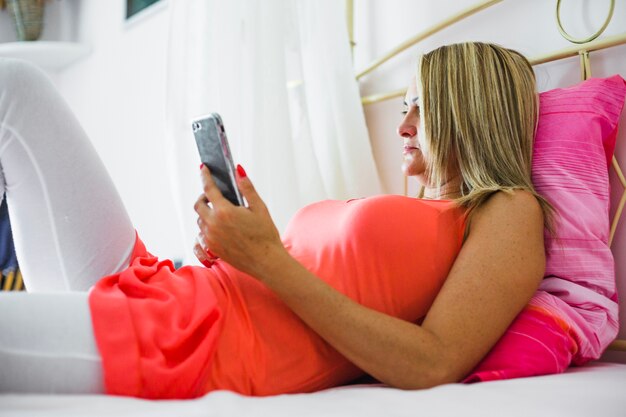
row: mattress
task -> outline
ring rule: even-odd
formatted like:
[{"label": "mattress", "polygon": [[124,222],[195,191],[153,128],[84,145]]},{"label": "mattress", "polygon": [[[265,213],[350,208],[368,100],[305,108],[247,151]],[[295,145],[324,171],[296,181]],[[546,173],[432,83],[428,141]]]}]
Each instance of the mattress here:
[{"label": "mattress", "polygon": [[293,394],[268,397],[245,397],[228,391],[215,391],[195,400],[175,401],[154,401],[120,397],[61,395],[0,395],[0,416],[95,416],[110,417],[169,416],[183,417],[202,416],[272,417],[343,416],[375,417],[386,416],[448,416],[513,417],[517,416],[626,417],[626,364],[598,363],[569,369],[564,374],[471,384],[449,384],[425,390],[405,391],[378,385],[362,385],[341,387],[310,394]]}]

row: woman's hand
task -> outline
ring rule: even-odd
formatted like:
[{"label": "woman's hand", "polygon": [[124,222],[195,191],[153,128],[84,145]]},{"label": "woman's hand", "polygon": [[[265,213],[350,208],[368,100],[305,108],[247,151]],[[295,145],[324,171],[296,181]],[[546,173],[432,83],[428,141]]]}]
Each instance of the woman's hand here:
[{"label": "woman's hand", "polygon": [[198,224],[200,231],[194,251],[201,262],[206,265],[212,263],[212,257],[219,257],[240,270],[256,277],[261,277],[265,268],[275,262],[280,262],[281,258],[288,255],[281,241],[279,233],[271,218],[266,206],[257,193],[242,167],[237,167],[237,184],[243,196],[248,201],[248,207],[235,206],[223,196],[215,184],[207,167],[203,166],[201,172],[204,192],[195,203],[194,208],[198,215]]},{"label": "woman's hand", "polygon": [[197,236],[194,245],[193,251],[198,260],[206,267],[211,267],[215,261],[220,258],[207,249],[208,246],[205,240],[202,232],[200,231]]}]

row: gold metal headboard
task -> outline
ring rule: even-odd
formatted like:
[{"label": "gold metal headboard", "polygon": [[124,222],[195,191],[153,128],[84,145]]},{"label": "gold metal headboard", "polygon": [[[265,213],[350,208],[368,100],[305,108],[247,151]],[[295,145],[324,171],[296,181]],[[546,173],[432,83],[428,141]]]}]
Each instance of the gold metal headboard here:
[{"label": "gold metal headboard", "polygon": [[501,2],[503,0],[486,0],[478,3],[434,25],[406,40],[385,54],[380,58],[374,61],[363,70],[358,73],[356,77],[359,79],[376,69],[381,65],[410,47],[438,32],[448,27],[461,20],[489,7]]},{"label": "gold metal headboard", "polygon": [[[588,53],[605,49],[615,46],[626,44],[626,33],[616,35],[608,36],[604,39],[596,40],[584,45],[565,48],[554,52],[537,56],[528,60],[533,66],[555,61],[570,57],[579,56],[582,50]],[[368,105],[373,104],[395,98],[404,96],[407,87],[387,92],[374,94],[362,97],[362,105]]]},{"label": "gold metal headboard", "polygon": [[24,286],[21,272],[18,268],[7,272],[6,271],[6,275],[0,273],[0,291],[22,291],[25,289]]},{"label": "gold metal headboard", "polygon": [[618,223],[621,218],[622,213],[625,205],[626,205],[626,179],[615,156],[613,156],[612,164],[614,168],[620,182],[624,190],[617,206],[616,212],[614,217],[612,221],[609,238],[609,245],[612,245],[613,240],[617,227]]},{"label": "gold metal headboard", "polygon": [[561,0],[557,0],[556,11],[556,17],[558,29],[561,35],[567,40],[573,43],[580,44],[584,44],[590,42],[594,40],[602,34],[610,22],[612,18],[614,10],[615,4],[615,0],[611,0],[610,7],[608,15],[600,29],[589,37],[582,39],[576,39],[567,33],[563,27],[560,17],[560,12]]}]

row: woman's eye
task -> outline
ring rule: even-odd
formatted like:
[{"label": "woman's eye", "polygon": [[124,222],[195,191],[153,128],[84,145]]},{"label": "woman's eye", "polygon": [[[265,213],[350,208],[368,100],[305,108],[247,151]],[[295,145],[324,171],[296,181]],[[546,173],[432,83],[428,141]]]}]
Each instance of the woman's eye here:
[{"label": "woman's eye", "polygon": [[402,115],[406,115],[408,112],[408,110],[405,110],[401,111],[401,113]]}]

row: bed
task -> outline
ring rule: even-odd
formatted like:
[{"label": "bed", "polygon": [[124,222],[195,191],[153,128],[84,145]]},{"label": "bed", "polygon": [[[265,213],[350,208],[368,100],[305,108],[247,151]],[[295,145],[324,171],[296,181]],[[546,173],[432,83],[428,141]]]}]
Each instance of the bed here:
[{"label": "bed", "polygon": [[[626,341],[618,339],[610,345],[611,352],[604,360],[572,368],[562,374],[474,384],[449,384],[422,391],[404,391],[377,384],[362,384],[339,387],[315,393],[282,395],[262,398],[248,397],[225,391],[213,392],[195,400],[177,401],[154,401],[110,396],[34,395],[0,394],[0,416],[172,416],[305,416],[352,415],[356,416],[407,415],[449,416],[462,414],[468,416],[626,416],[626,364],[607,361],[626,352]],[[589,60],[590,52],[626,43],[626,34],[596,40],[590,39],[579,45],[530,60],[534,65],[572,56],[580,55],[582,79],[591,77]],[[426,30],[394,49],[357,75],[357,79],[370,72],[405,49],[434,33],[499,1],[482,2]],[[615,178],[613,215],[609,241],[624,241],[626,230],[618,227],[626,200],[626,181],[617,159],[613,157],[612,164]],[[363,97],[363,104],[367,105],[404,95],[404,89]],[[626,276],[618,276],[619,280],[626,281]],[[409,191],[405,182],[405,195]],[[617,259],[617,248],[613,252]]]},{"label": "bed", "polygon": [[218,391],[195,400],[179,401],[151,401],[118,397],[86,396],[5,396],[0,399],[0,416],[32,417],[43,416],[75,417],[88,415],[94,417],[115,415],[120,417],[165,416],[187,417],[204,416],[273,416],[362,416],[450,416],[463,415],[468,417],[515,416],[559,416],[578,417],[598,416],[613,417],[624,416],[626,408],[626,397],[620,387],[626,387],[626,365],[597,363],[585,367],[573,368],[564,374],[469,385],[451,384],[421,391],[405,391],[377,386],[362,385],[336,388],[311,394],[295,394],[261,398],[240,396],[231,392]]}]

